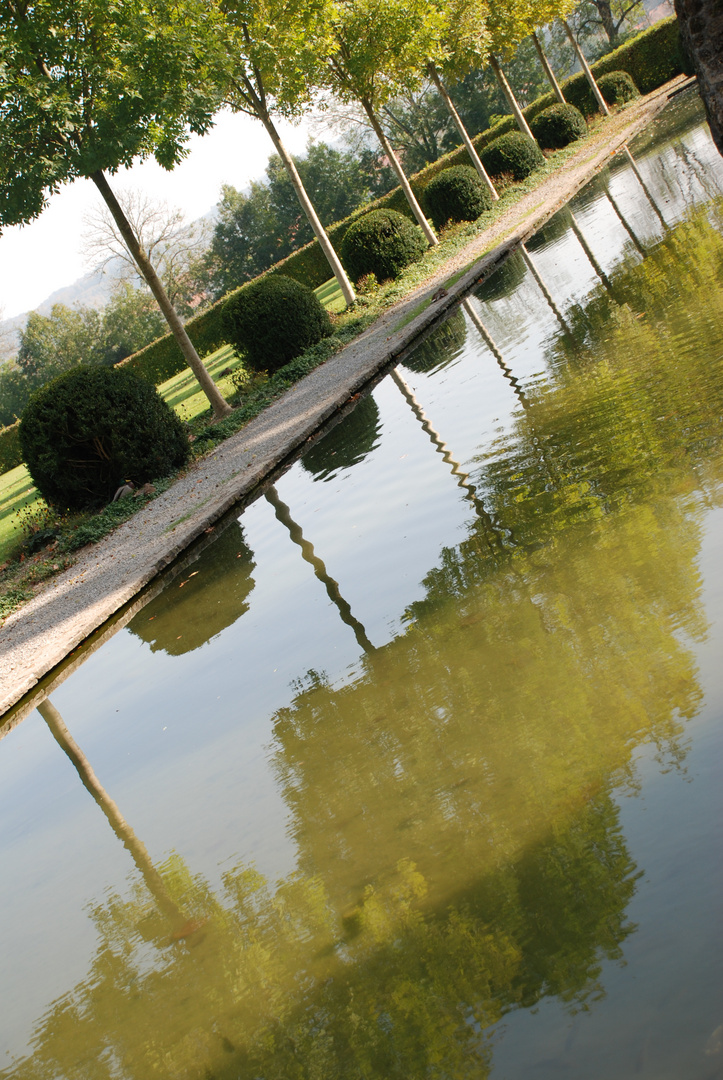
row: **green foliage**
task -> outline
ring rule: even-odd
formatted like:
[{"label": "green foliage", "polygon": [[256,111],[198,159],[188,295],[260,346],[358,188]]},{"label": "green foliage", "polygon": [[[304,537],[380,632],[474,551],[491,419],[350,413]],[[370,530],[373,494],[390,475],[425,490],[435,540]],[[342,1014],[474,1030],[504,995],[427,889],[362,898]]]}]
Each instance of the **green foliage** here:
[{"label": "green foliage", "polygon": [[19,439],[19,420],[13,424],[0,429],[0,474],[4,474],[22,463],[22,454]]},{"label": "green foliage", "polygon": [[166,322],[152,294],[146,289],[136,289],[128,282],[121,282],[114,291],[102,314],[103,350],[103,363],[116,364],[159,338],[166,328]]},{"label": "green foliage", "polygon": [[[674,16],[658,23],[625,43],[592,66],[596,76],[614,70],[627,70],[643,94],[648,93],[682,71],[677,22]],[[172,335],[167,335],[128,361],[136,370],[155,385],[177,373],[186,365]],[[272,267],[269,273],[282,273],[314,288],[324,283],[329,278],[329,266],[318,243],[314,240]],[[223,297],[200,315],[187,321],[186,328],[200,355],[206,355],[225,343],[220,318],[221,310],[227,297]],[[410,212],[400,188],[396,188],[326,230],[335,247],[339,251],[346,232],[361,215],[377,209],[393,209],[410,218]],[[410,178],[415,194],[422,197],[425,188],[436,174],[453,166],[470,163],[465,147],[457,147]],[[566,99],[585,115],[595,114],[597,107],[584,74],[578,73],[562,84]],[[516,130],[513,116],[505,116],[497,124],[472,139],[479,154],[500,135]],[[557,101],[550,91],[539,97],[524,110],[528,122]],[[476,75],[472,72],[453,93],[456,103],[469,82],[473,87]],[[477,115],[473,109],[476,93],[470,93],[469,106],[460,110],[465,120]],[[485,113],[479,122],[485,122]]]},{"label": "green foliage", "polygon": [[418,373],[430,373],[450,363],[463,350],[466,340],[466,325],[464,313],[461,307],[456,307],[450,316],[414,349],[412,353],[402,361],[403,366],[409,370]]},{"label": "green foliage", "polygon": [[585,135],[587,131],[587,126],[583,115],[574,105],[558,103],[544,110],[533,119],[530,126],[533,134],[539,145],[545,149],[560,149]]},{"label": "green foliage", "polygon": [[35,484],[47,502],[61,509],[75,510],[99,505],[109,500],[118,486],[128,479],[139,485],[165,474],[187,461],[189,446],[180,420],[147,382],[130,372],[117,369],[78,368],[48,383],[31,397],[20,424],[20,443],[24,461]]},{"label": "green foliage", "polygon": [[425,207],[436,229],[440,229],[449,222],[474,221],[483,213],[491,208],[492,202],[489,191],[473,167],[465,165],[458,165],[444,170],[431,180],[424,192]]},{"label": "green foliage", "polygon": [[405,267],[419,258],[427,248],[427,243],[420,230],[403,215],[393,210],[375,210],[358,219],[346,232],[341,247],[341,257],[347,271],[354,281],[372,272],[379,282],[397,277]]},{"label": "green foliage", "polygon": [[244,354],[246,365],[255,370],[276,371],[332,332],[331,323],[327,312],[311,289],[283,275],[266,276],[234,294],[223,307],[222,321],[227,339],[240,352]]},{"label": "green foliage", "polygon": [[515,181],[521,181],[531,174],[535,169],[544,163],[544,156],[535,141],[521,131],[513,131],[498,138],[482,151],[481,158],[484,167],[491,176],[510,174]]},{"label": "green foliage", "polygon": [[209,86],[198,58],[204,53],[208,15],[192,11],[194,0],[187,0],[184,12],[165,0],[150,6],[130,0],[118,0],[110,8],[99,0],[39,0],[32,4],[3,4],[0,8],[1,63],[0,100],[0,226],[28,222],[42,211],[48,193],[78,177],[130,165],[135,158],[153,155],[164,168],[171,168],[181,158],[188,130],[201,133],[209,127],[218,103],[216,90]]},{"label": "green foliage", "polygon": [[526,272],[526,266],[522,255],[518,252],[514,252],[505,259],[500,267],[476,289],[476,294],[483,302],[492,302],[505,298],[513,293],[519,286],[524,279]]},{"label": "green foliage", "polygon": [[44,316],[34,311],[30,313],[25,327],[21,334],[17,363],[25,375],[31,378],[40,375],[45,379],[60,374],[81,363],[92,365],[103,362],[105,358],[102,342],[102,321],[98,310],[86,308],[71,309],[61,304],[54,304],[50,316]]},{"label": "green foliage", "polygon": [[603,75],[597,80],[602,95],[608,105],[620,105],[640,95],[630,75],[624,71],[614,71]]},{"label": "green foliage", "polygon": [[373,396],[369,393],[359,401],[352,410],[308,448],[301,459],[301,466],[317,480],[327,480],[337,475],[339,471],[350,468],[360,462],[375,449],[379,442],[381,423],[378,407]]}]

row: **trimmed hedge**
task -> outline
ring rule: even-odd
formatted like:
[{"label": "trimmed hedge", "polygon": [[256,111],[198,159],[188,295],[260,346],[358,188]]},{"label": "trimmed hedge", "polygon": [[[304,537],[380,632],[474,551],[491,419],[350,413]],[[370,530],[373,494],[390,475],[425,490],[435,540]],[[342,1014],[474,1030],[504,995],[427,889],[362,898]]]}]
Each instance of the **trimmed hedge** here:
[{"label": "trimmed hedge", "polygon": [[20,420],[7,427],[0,429],[0,475],[22,464],[22,455],[19,438]]},{"label": "trimmed hedge", "polygon": [[539,145],[544,149],[554,150],[563,148],[586,134],[587,130],[587,124],[581,112],[574,105],[557,103],[544,110],[531,121],[531,128],[532,132]]},{"label": "trimmed hedge", "polygon": [[545,161],[544,156],[535,141],[521,131],[514,131],[501,136],[484,149],[481,155],[482,163],[489,174],[494,177],[510,173],[515,181],[522,181]]},{"label": "trimmed hedge", "polygon": [[226,339],[240,353],[244,355],[247,364],[252,370],[275,372],[333,331],[328,313],[311,289],[283,275],[266,276],[230,297],[223,307],[221,321]]},{"label": "trimmed hedge", "polygon": [[639,92],[630,75],[624,71],[614,71],[601,76],[598,81],[598,85],[603,97],[608,105],[621,105],[639,96]]},{"label": "trimmed hedge", "polygon": [[[689,68],[680,47],[677,19],[672,15],[630,39],[591,66],[596,78],[613,71],[627,71],[642,94],[646,94]],[[170,333],[122,362],[156,385],[182,370],[186,365],[179,348]],[[314,240],[272,267],[266,274],[282,273],[314,289],[332,276],[318,241]],[[246,285],[242,285],[189,321],[186,328],[200,355],[205,356],[225,344],[221,327],[221,310],[225,302]],[[393,209],[411,219],[411,213],[400,187],[384,196],[360,208],[347,218],[326,229],[335,248],[339,252],[346,231],[358,218],[374,209]],[[409,178],[415,195],[423,200],[425,188],[437,174],[453,166],[470,163],[467,151],[462,145]],[[567,101],[587,116],[597,113],[597,105],[583,73],[577,73],[563,83],[562,88]],[[478,154],[500,135],[517,130],[514,118],[510,115],[502,118],[496,125],[473,138]],[[556,103],[557,99],[551,90],[534,101],[523,111],[529,123],[544,110]]]},{"label": "trimmed hedge", "polygon": [[35,485],[47,502],[62,510],[91,508],[109,502],[117,488],[126,480],[139,484],[161,477],[185,463],[189,454],[189,444],[180,419],[147,382],[132,372],[115,369],[77,367],[44,385],[31,396],[20,423],[20,443],[24,460]]},{"label": "trimmed hedge", "polygon": [[346,270],[355,282],[372,272],[379,282],[398,277],[404,268],[421,257],[428,245],[418,226],[411,223],[407,217],[391,209],[382,209],[368,212],[360,218],[346,231],[341,247],[341,258]]},{"label": "trimmed hedge", "polygon": [[491,208],[492,200],[489,191],[473,167],[466,165],[458,165],[444,170],[433,178],[427,186],[424,193],[425,208],[436,229],[441,229],[449,222],[474,221],[483,213]]}]

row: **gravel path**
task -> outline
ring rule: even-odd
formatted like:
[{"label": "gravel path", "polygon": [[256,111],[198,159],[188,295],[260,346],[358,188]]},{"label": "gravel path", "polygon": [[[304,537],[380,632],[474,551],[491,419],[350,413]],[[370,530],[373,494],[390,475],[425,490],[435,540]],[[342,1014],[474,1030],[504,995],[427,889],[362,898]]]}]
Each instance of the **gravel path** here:
[{"label": "gravel path", "polygon": [[[0,717],[34,687],[42,677],[52,672],[52,677],[4,721],[2,734],[11,728],[73,669],[74,661],[53,672],[75,648],[129,603],[138,593],[237,502],[251,498],[322,425],[395,358],[399,358],[454,303],[557,210],[635,133],[645,127],[667,102],[668,95],[686,81],[680,77],[611,118],[562,168],[511,208],[411,294],[388,311],[352,343],[297,384],[249,424],[179,476],[172,486],[102,541],[83,550],[74,565],[46,585],[29,603],[8,618],[0,632]],[[466,270],[442,298],[402,325],[455,271]],[[127,622],[148,597],[144,596],[98,635],[96,645]]]}]

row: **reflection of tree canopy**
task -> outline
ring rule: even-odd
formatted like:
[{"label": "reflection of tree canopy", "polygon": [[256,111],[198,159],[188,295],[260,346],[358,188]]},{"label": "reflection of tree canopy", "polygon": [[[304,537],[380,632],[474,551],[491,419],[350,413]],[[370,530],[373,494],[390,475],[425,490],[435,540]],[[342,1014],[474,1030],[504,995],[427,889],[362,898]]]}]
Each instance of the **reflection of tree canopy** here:
[{"label": "reflection of tree canopy", "polygon": [[341,470],[350,468],[360,462],[378,445],[380,434],[380,421],[378,407],[372,395],[367,395],[358,402],[351,412],[306,450],[301,460],[302,467],[317,480],[326,480],[331,478]]},{"label": "reflection of tree canopy", "polygon": [[448,318],[429,335],[403,362],[403,366],[416,373],[429,373],[450,363],[463,351],[466,340],[466,325],[464,315],[460,307],[456,307]]},{"label": "reflection of tree canopy", "polygon": [[566,208],[555,214],[538,229],[536,233],[525,242],[528,251],[533,253],[565,237],[569,228],[569,224]]},{"label": "reflection of tree canopy", "polygon": [[466,891],[439,910],[428,907],[425,877],[405,858],[362,890],[356,904],[344,912],[335,909],[320,880],[293,875],[272,891],[257,872],[240,866],[227,872],[217,895],[175,856],[160,868],[168,890],[190,916],[186,935],[172,934],[140,884],[125,901],[115,894],[92,912],[100,942],[87,977],[51,1007],[34,1034],[32,1055],[12,1067],[13,1080],[191,1078],[293,1080],[408,1080],[485,1078],[491,1053],[484,1033],[505,1011],[552,993],[577,1002],[597,992],[601,960],[616,957],[630,928],[624,914],[635,887],[635,868],[622,841],[615,806],[606,794],[579,806],[567,824],[531,845],[519,862],[472,880]]},{"label": "reflection of tree canopy", "polygon": [[475,290],[474,294],[479,301],[486,303],[506,298],[518,288],[526,276],[526,266],[522,255],[519,251],[515,251],[505,259],[501,266]]},{"label": "reflection of tree canopy", "polygon": [[152,651],[162,649],[170,655],[180,655],[198,648],[232,624],[248,609],[248,597],[254,585],[252,574],[255,565],[252,554],[244,541],[242,527],[233,521],[194,562],[136,615],[129,625],[131,632],[150,644]]}]

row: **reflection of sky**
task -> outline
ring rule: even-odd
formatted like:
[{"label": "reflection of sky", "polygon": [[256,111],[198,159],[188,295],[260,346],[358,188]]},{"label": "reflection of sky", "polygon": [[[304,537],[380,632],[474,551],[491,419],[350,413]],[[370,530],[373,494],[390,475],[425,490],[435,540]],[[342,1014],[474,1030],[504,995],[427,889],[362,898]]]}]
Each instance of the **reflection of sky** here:
[{"label": "reflection of sky", "polygon": [[[99,777],[157,863],[174,850],[214,883],[229,864],[252,861],[273,881],[294,867],[295,850],[286,832],[287,814],[267,762],[272,738],[268,717],[293,698],[293,686],[309,671],[325,672],[336,686],[353,678],[361,657],[359,646],[267,501],[261,497],[240,518],[255,564],[248,611],[209,643],[178,658],[155,652],[127,629],[117,633],[51,696]],[[13,995],[0,1015],[3,1044],[20,1052],[31,1024],[50,1000],[85,975],[95,936],[84,906],[101,900],[109,889],[122,889],[133,865],[36,712],[0,743],[0,858],[0,955]],[[423,596],[421,581],[446,547],[458,543],[473,509],[392,379],[386,379],[374,391],[382,429],[378,446],[360,463],[319,484],[297,463],[277,484],[278,492],[375,646],[382,646],[399,632],[404,609]],[[466,312],[466,341],[448,365],[426,375],[400,369],[432,425],[464,468],[480,455],[500,454],[521,405]],[[520,288],[506,299],[471,302],[521,384],[529,388],[546,380],[545,355],[560,326],[528,272]],[[640,154],[639,168],[670,224],[703,198],[720,163],[703,126],[686,134],[682,150],[673,145]],[[535,264],[563,312],[598,284],[589,262],[571,231],[533,253]],[[596,180],[572,202],[578,223],[604,270],[610,271],[635,249]],[[611,193],[645,245],[660,239],[660,225],[629,166],[617,163],[609,179]],[[681,789],[682,820],[669,826],[681,835],[709,793],[710,764],[698,751],[690,766],[705,782],[687,788],[679,777],[651,775],[651,804],[674,783]],[[666,876],[663,849],[649,857],[645,819],[622,803],[627,836],[644,848],[648,875]],[[526,1024],[538,1033],[542,1020],[523,1014],[517,1059],[511,1056],[510,1077],[525,1071]],[[649,978],[655,978],[655,925],[649,921],[633,947],[649,951]],[[720,712],[720,675],[717,667],[710,673],[719,692],[709,699]]]}]

